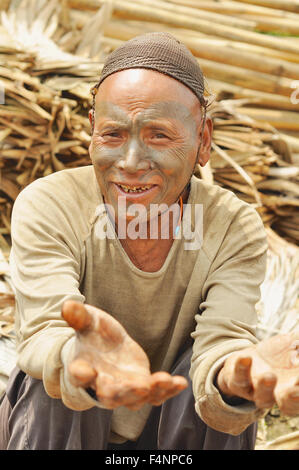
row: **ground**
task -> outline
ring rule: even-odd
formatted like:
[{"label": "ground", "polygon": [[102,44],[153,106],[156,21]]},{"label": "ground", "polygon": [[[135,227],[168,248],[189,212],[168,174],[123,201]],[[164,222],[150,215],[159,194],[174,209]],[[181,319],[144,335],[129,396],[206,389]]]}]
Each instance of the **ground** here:
[{"label": "ground", "polygon": [[[281,414],[279,409],[275,406],[264,418],[259,421],[258,426],[258,432],[256,446],[256,450],[264,450],[268,448],[270,450],[274,449],[281,450],[299,450],[299,417],[287,417]],[[269,447],[270,442],[271,446]]]}]

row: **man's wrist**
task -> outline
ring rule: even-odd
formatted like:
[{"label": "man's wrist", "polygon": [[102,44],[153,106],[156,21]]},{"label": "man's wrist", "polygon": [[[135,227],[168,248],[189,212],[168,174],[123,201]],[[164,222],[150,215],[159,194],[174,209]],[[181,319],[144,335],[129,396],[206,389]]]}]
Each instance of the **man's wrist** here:
[{"label": "man's wrist", "polygon": [[229,396],[225,395],[218,389],[221,396],[221,397],[225,403],[231,406],[238,406],[248,402],[249,401],[245,399],[237,396]]},{"label": "man's wrist", "polygon": [[[220,370],[216,376],[215,375],[214,384],[215,386],[219,392],[221,396],[221,397],[225,403],[231,406],[238,406],[248,402],[248,400],[238,396],[232,395],[225,393],[219,383],[219,373],[220,375],[222,369],[220,369]],[[224,386],[223,380],[222,379],[223,388],[228,388]]]}]

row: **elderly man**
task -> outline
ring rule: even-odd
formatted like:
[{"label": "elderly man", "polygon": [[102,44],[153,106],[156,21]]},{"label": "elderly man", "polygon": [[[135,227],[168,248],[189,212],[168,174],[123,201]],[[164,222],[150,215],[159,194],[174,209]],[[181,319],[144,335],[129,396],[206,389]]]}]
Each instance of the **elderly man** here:
[{"label": "elderly man", "polygon": [[264,276],[267,245],[263,225],[255,210],[228,191],[200,180],[193,175],[196,164],[206,165],[210,154],[212,123],[206,112],[203,77],[196,60],[186,48],[168,33],[153,33],[134,38],[112,53],[105,63],[100,80],[93,90],[93,108],[90,113],[92,136],[90,147],[91,166],[61,171],[36,181],[23,190],[15,203],[12,220],[11,272],[16,291],[17,308],[18,366],[13,372],[1,407],[2,449],[254,449],[257,418],[276,402],[288,414],[298,414],[298,336],[286,334],[258,343],[254,334],[256,318],[255,306],[260,294],[259,288]]}]

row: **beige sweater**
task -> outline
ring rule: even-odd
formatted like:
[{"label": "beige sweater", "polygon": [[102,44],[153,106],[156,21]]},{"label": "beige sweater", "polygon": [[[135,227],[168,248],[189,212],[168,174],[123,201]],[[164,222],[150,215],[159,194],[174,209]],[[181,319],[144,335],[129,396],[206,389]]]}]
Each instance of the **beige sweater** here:
[{"label": "beige sweater", "polygon": [[[188,204],[203,204],[203,242],[200,249],[186,251],[183,236],[175,240],[162,269],[153,273],[143,272],[133,265],[117,238],[99,237],[99,225],[105,215],[100,214],[99,208],[103,202],[95,177],[93,165],[58,172],[35,181],[23,190],[14,204],[12,219],[12,248],[10,261],[12,280],[15,288],[17,304],[16,327],[18,339],[18,365],[23,371],[43,381],[47,393],[54,398],[61,398],[68,408],[83,410],[99,405],[84,389],[73,387],[68,380],[67,365],[74,355],[75,333],[61,317],[61,306],[66,299],[73,299],[101,308],[115,317],[144,349],[149,357],[152,371],[164,370],[169,371],[180,348],[190,339],[193,344],[193,355],[190,367],[196,411],[209,426],[223,432],[238,434],[262,414],[250,401],[240,406],[231,406],[225,403],[213,383],[215,375],[229,354],[257,342],[254,333],[256,318],[255,305],[260,295],[260,285],[264,278],[267,246],[263,225],[255,210],[240,200],[231,192],[192,177]],[[143,428],[151,407],[145,405],[140,411],[131,411],[122,406],[113,412],[111,441],[118,442],[137,439]]]}]

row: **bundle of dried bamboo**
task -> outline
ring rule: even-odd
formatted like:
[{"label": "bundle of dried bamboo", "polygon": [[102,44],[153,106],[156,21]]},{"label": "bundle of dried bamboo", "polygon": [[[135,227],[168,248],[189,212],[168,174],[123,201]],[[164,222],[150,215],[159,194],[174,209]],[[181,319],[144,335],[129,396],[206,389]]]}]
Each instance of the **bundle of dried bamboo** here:
[{"label": "bundle of dried bamboo", "polygon": [[240,197],[256,207],[265,222],[293,244],[299,242],[298,208],[299,104],[289,98],[299,77],[299,43],[293,39],[272,37],[259,33],[268,31],[270,26],[279,32],[296,33],[295,24],[299,15],[287,8],[281,10],[248,3],[232,1],[152,0],[151,5],[145,0],[66,0],[62,2],[39,0],[13,0],[6,2],[6,12],[2,13],[0,27],[0,81],[5,90],[5,104],[0,106],[0,162],[1,180],[0,203],[0,244],[10,232],[10,216],[13,202],[21,189],[35,179],[60,169],[89,164],[88,147],[90,141],[88,111],[91,103],[89,89],[96,82],[105,56],[124,41],[146,31],[169,31],[186,44],[198,59],[206,77],[208,87],[216,100],[209,110],[214,122],[212,156],[209,166],[196,171],[200,176],[232,190]]},{"label": "bundle of dried bamboo", "polygon": [[[88,117],[88,110],[91,104],[89,90],[92,83],[96,81],[99,71],[99,63],[75,54],[70,54],[62,50],[54,41],[66,30],[59,26],[58,0],[34,2],[27,0],[16,7],[12,5],[8,13],[3,12],[0,33],[0,83],[5,91],[5,102],[0,107],[0,178],[0,237],[3,245],[7,244],[7,239],[2,236],[10,235],[10,218],[12,205],[21,189],[37,178],[65,168],[89,164],[88,147],[90,140],[90,129]],[[97,23],[99,27],[106,8],[97,17]]]},{"label": "bundle of dried bamboo", "polygon": [[[242,199],[256,207],[264,222],[265,226],[270,226],[288,241],[298,244],[299,215],[298,211],[299,203],[299,167],[292,164],[290,150],[281,135],[271,125],[259,123],[243,113],[243,107],[239,108],[240,100],[223,100],[214,103],[210,110],[214,125],[213,140],[210,164],[212,176],[215,182],[224,187],[233,191]],[[205,179],[206,175],[203,170],[198,168],[199,175]]]}]

